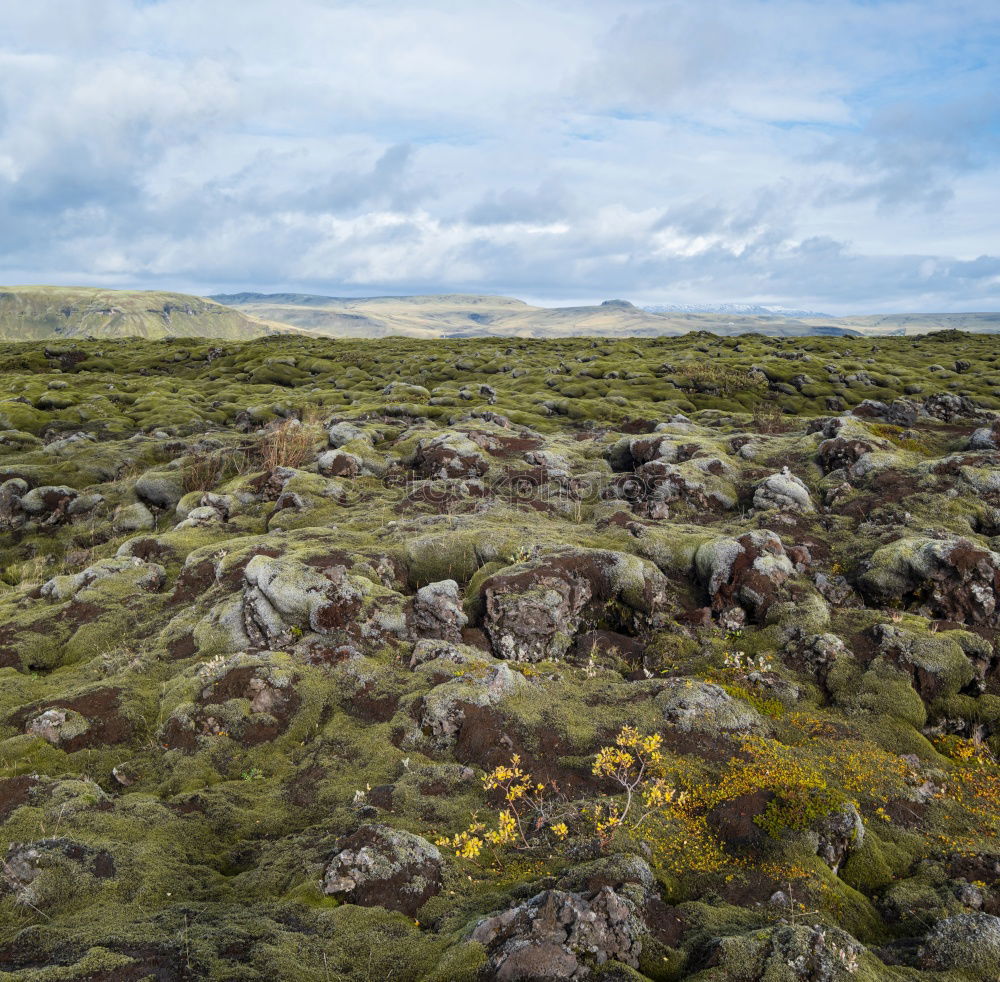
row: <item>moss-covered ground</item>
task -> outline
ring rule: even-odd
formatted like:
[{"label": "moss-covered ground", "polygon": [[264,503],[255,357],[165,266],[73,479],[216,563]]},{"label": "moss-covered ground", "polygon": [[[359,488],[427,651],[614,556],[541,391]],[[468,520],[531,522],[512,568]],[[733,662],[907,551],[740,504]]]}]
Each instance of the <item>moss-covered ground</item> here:
[{"label": "moss-covered ground", "polygon": [[[984,962],[937,963],[922,947],[934,926],[965,912],[1000,914],[1000,609],[1000,453],[972,439],[1000,410],[1000,346],[992,337],[944,333],[912,338],[730,338],[417,341],[268,337],[245,343],[180,339],[0,344],[0,853],[0,980],[489,979],[488,952],[467,937],[479,919],[523,901],[602,854],[637,853],[653,866],[658,918],[647,918],[638,965],[585,963],[585,976],[622,979],[980,979]],[[442,889],[414,914],[343,902],[321,891],[324,869],[342,837],[373,821],[442,841],[497,811],[480,778],[516,752],[569,818],[565,836],[537,834],[529,848],[463,859],[443,847]],[[619,835],[599,835],[588,814],[617,790],[593,774],[594,755],[627,725],[662,736],[669,779],[686,804]],[[829,975],[781,974],[761,951],[765,932],[805,925],[852,936],[862,954],[840,954]],[[427,638],[413,607],[420,587],[454,579],[463,620],[446,656],[413,656]],[[809,506],[795,507],[761,486],[786,469],[803,483]],[[502,690],[488,689],[497,660],[527,652]],[[563,578],[569,585],[551,635],[538,627]],[[756,555],[741,537],[762,530],[777,538],[776,553]],[[830,817],[857,813],[860,824],[840,840]]]}]

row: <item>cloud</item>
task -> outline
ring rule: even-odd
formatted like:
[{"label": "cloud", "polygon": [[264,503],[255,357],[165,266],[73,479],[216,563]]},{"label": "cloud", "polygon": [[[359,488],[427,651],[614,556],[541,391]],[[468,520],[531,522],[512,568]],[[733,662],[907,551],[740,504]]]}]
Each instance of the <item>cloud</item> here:
[{"label": "cloud", "polygon": [[490,190],[468,211],[466,218],[471,224],[483,226],[502,225],[514,223],[543,224],[567,218],[573,206],[564,181],[550,177],[535,189],[507,188],[500,192]]},{"label": "cloud", "polygon": [[525,0],[518,2],[284,0],[278,13],[273,0],[95,0],[85,6],[37,0],[6,12],[0,62],[0,280],[170,286],[204,293],[223,288],[301,289],[339,293],[480,290],[554,301],[624,296],[639,301],[761,300],[838,310],[996,307],[1000,302],[994,220],[1000,201],[1000,20],[988,0],[879,0],[671,0]]}]

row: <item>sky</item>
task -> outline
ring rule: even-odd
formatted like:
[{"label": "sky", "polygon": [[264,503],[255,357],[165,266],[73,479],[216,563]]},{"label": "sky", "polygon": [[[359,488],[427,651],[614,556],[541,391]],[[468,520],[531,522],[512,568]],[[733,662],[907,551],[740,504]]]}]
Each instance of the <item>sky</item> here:
[{"label": "sky", "polygon": [[350,296],[449,292],[506,294],[549,305],[621,298],[640,304],[754,302],[838,313],[1000,310],[1000,2],[989,0],[217,0],[8,0],[0,42],[0,282],[94,285],[193,292],[290,291]]}]

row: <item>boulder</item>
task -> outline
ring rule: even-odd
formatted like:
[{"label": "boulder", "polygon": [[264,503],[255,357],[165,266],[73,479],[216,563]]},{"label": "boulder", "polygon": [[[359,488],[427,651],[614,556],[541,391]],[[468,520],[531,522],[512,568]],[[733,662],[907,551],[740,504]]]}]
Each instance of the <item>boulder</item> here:
[{"label": "boulder", "polygon": [[530,585],[516,592],[503,589],[506,583],[488,584],[485,591],[486,603],[485,628],[496,655],[509,660],[534,662],[562,657],[570,647],[582,621],[582,611],[593,596],[589,583],[585,577],[575,575],[555,576],[539,574]]},{"label": "boulder", "polygon": [[166,510],[173,509],[179,503],[185,492],[182,472],[178,470],[149,471],[141,475],[135,483],[135,493],[145,504]]},{"label": "boulder", "polygon": [[30,720],[25,727],[25,732],[30,735],[39,737],[57,747],[87,733],[90,728],[89,721],[82,715],[72,710],[64,708],[50,708]]},{"label": "boulder", "polygon": [[356,440],[371,442],[369,435],[362,429],[351,422],[344,421],[332,424],[327,431],[329,445],[336,449]]},{"label": "boulder", "polygon": [[418,474],[426,478],[436,479],[459,478],[480,478],[487,472],[489,465],[475,444],[461,433],[446,432],[436,436],[422,439],[418,442],[413,461],[414,468]]},{"label": "boulder", "polygon": [[988,426],[977,429],[971,434],[968,443],[968,449],[976,451],[991,451],[1000,450],[1000,420],[996,420]]},{"label": "boulder", "polygon": [[837,660],[844,657],[851,657],[851,653],[841,638],[831,632],[806,636],[790,643],[784,655],[786,661],[791,663],[795,668],[810,675],[823,686],[831,669]]},{"label": "boulder", "polygon": [[622,633],[634,634],[661,621],[668,602],[668,587],[664,575],[649,562],[628,554],[604,550],[566,548],[497,572],[487,579],[482,586],[485,610],[483,624],[497,657],[532,662],[562,657],[571,646],[589,606],[599,607],[603,615],[617,615]]},{"label": "boulder", "polygon": [[12,528],[22,526],[26,520],[26,516],[20,505],[21,497],[28,493],[29,485],[22,478],[12,478],[0,483],[0,528]]},{"label": "boulder", "polygon": [[607,885],[592,893],[578,893],[557,889],[544,890],[522,903],[478,922],[468,937],[485,947],[488,956],[487,977],[504,982],[589,978],[596,968],[612,960],[637,968],[642,950],[642,936],[647,932],[636,905]]},{"label": "boulder", "polygon": [[143,502],[136,502],[129,505],[122,505],[115,513],[112,520],[113,530],[120,534],[150,530],[155,527],[156,521],[153,514]]},{"label": "boulder", "polygon": [[461,631],[469,621],[463,610],[457,581],[450,579],[426,585],[418,590],[413,601],[412,628],[416,637],[461,642]]},{"label": "boulder", "polygon": [[473,658],[463,658],[454,664],[469,664],[469,668],[459,677],[434,687],[420,701],[418,724],[420,731],[440,750],[454,744],[465,720],[467,707],[489,707],[498,705],[509,696],[529,688],[531,684],[524,676],[503,663],[487,666]]},{"label": "boulder", "polygon": [[244,625],[248,637],[259,646],[284,638],[291,627],[325,633],[349,625],[361,609],[363,594],[343,566],[333,566],[321,572],[294,560],[257,555],[248,563],[244,574],[245,582],[243,598]]},{"label": "boulder", "polygon": [[848,855],[861,847],[865,839],[865,827],[861,816],[853,803],[848,802],[838,809],[824,816],[811,826],[810,835],[816,839],[816,853],[833,872],[837,873],[841,865]]},{"label": "boulder", "polygon": [[876,445],[872,442],[865,439],[836,436],[822,442],[818,448],[818,454],[823,473],[827,474],[835,470],[851,467],[863,456],[876,450]]},{"label": "boulder", "polygon": [[467,664],[475,664],[488,665],[493,663],[493,658],[479,648],[467,645],[426,638],[416,641],[408,666],[413,669],[425,665],[438,662],[447,663],[451,666]]},{"label": "boulder", "polygon": [[780,473],[769,476],[755,489],[753,501],[754,508],[761,510],[776,509],[784,511],[813,512],[814,508],[807,486],[786,467]]},{"label": "boulder", "polygon": [[704,971],[697,976],[704,982],[731,982],[738,979],[742,982],[850,982],[863,968],[866,972],[864,978],[890,978],[891,974],[854,937],[839,929],[816,925],[785,924],[774,927],[765,928],[749,934],[726,937],[710,942]]},{"label": "boulder", "polygon": [[852,410],[852,415],[860,418],[885,422],[894,425],[907,427],[915,424],[922,411],[921,406],[909,399],[896,399],[890,404],[874,400],[866,399]]},{"label": "boulder", "polygon": [[440,891],[442,860],[438,849],[425,839],[412,833],[378,824],[364,826],[337,842],[338,851],[326,865],[322,882],[323,893],[360,906],[379,906],[412,916],[432,897]]},{"label": "boulder", "polygon": [[189,752],[195,752],[204,738],[213,738],[223,733],[244,746],[254,746],[274,740],[285,731],[302,701],[295,685],[299,680],[287,655],[271,652],[251,654],[241,652],[226,658],[217,658],[189,669],[189,700],[174,707],[160,731],[159,741],[168,748]]},{"label": "boulder", "polygon": [[979,416],[979,410],[974,401],[966,397],[957,395],[953,393],[935,393],[924,398],[922,407],[925,414],[945,422],[952,422],[959,419]]},{"label": "boulder", "polygon": [[329,477],[346,477],[351,478],[356,477],[362,470],[362,460],[357,455],[339,450],[330,450],[320,454],[317,460],[317,468],[320,474]]},{"label": "boulder", "polygon": [[794,570],[780,539],[775,533],[765,529],[751,531],[735,539],[721,538],[702,544],[695,553],[694,561],[696,572],[710,599],[712,609],[717,612],[724,611],[737,604],[753,619],[760,621],[778,597],[782,586]]},{"label": "boulder", "polygon": [[81,494],[74,498],[68,505],[66,510],[69,515],[73,517],[88,514],[96,508],[103,504],[105,500],[104,496],[98,493],[91,493],[89,494]]},{"label": "boulder", "polygon": [[42,596],[55,600],[67,600],[95,583],[114,577],[125,583],[131,582],[137,589],[152,592],[160,590],[166,579],[166,572],[163,566],[128,556],[102,560],[86,568],[79,573],[57,576],[43,584],[40,591]]},{"label": "boulder", "polygon": [[185,518],[175,525],[175,529],[182,529],[208,526],[221,523],[225,521],[224,515],[217,509],[209,505],[202,505],[190,510]]},{"label": "boulder", "polygon": [[966,977],[986,980],[1000,978],[1000,918],[986,913],[973,912],[960,914],[940,920],[926,936],[918,956],[921,967],[941,971],[956,971],[971,973]]},{"label": "boulder", "polygon": [[48,515],[58,511],[65,512],[71,501],[77,497],[78,493],[75,489],[64,486],[41,486],[28,491],[20,497],[20,508],[26,513],[32,516]]},{"label": "boulder", "polygon": [[871,629],[871,635],[878,645],[879,655],[905,672],[912,680],[913,686],[925,701],[930,702],[943,697],[952,696],[971,682],[976,674],[973,664],[957,641],[948,635],[959,632],[918,635],[887,624],[880,624]]},{"label": "boulder", "polygon": [[60,837],[27,842],[14,842],[9,845],[6,856],[0,867],[0,889],[13,895],[18,903],[37,908],[64,895],[66,884],[65,870],[73,867],[98,879],[105,879],[116,874],[113,856],[105,850],[99,850],[68,838]]},{"label": "boulder", "polygon": [[764,728],[764,720],[753,707],[732,697],[718,685],[690,678],[678,677],[664,681],[655,700],[666,722],[684,732],[723,733],[731,734],[758,731]]},{"label": "boulder", "polygon": [[1000,626],[1000,611],[997,606],[997,596],[1000,589],[1000,555],[963,538],[936,540],[906,538],[877,549],[865,563],[866,568],[859,578],[859,587],[868,602],[877,605],[899,604],[919,610],[928,616],[965,624],[980,624],[992,627]]}]

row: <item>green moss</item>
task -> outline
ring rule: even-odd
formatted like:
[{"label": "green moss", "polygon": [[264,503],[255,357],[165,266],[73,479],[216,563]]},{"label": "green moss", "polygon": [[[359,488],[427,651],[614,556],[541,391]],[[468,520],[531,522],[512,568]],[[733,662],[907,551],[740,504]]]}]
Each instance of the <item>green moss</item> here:
[{"label": "green moss", "polygon": [[[0,828],[0,846],[57,835],[113,855],[117,873],[103,879],[74,863],[43,873],[39,910],[3,901],[0,948],[27,942],[51,978],[158,970],[139,960],[149,946],[196,978],[363,978],[475,978],[486,954],[465,940],[470,923],[545,889],[594,846],[590,821],[577,816],[565,844],[476,865],[445,856],[444,888],[415,919],[335,902],[317,888],[337,838],[374,819],[430,837],[457,832],[496,804],[482,789],[480,774],[515,751],[557,781],[559,808],[574,809],[612,791],[593,776],[593,755],[627,724],[662,736],[671,779],[713,788],[746,752],[738,738],[705,730],[693,735],[666,724],[655,700],[665,678],[724,681],[728,692],[756,710],[767,733],[825,779],[829,793],[771,803],[763,823],[778,836],[748,851],[766,896],[805,869],[802,897],[817,921],[876,944],[893,933],[892,898],[932,919],[954,909],[941,875],[920,865],[960,829],[966,849],[995,850],[988,819],[952,796],[948,762],[925,736],[944,721],[970,735],[999,728],[1000,699],[972,679],[995,655],[978,632],[931,629],[912,590],[907,549],[957,533],[989,546],[997,522],[983,495],[988,467],[953,464],[967,453],[965,427],[922,421],[918,436],[843,416],[842,434],[883,445],[880,468],[828,503],[842,476],[822,477],[807,417],[828,415],[827,403],[956,390],[988,406],[997,373],[991,339],[959,339],[973,370],[959,377],[930,367],[952,362],[948,339],[719,339],[705,334],[676,339],[356,341],[297,336],[251,342],[62,341],[53,345],[0,345],[0,478],[71,487],[99,503],[88,513],[11,525],[0,540],[0,778],[35,776]],[[613,552],[610,604],[585,609],[585,626],[638,636],[608,641],[634,650],[579,668],[561,661],[521,667],[525,688],[488,707],[461,707],[469,726],[438,746],[418,732],[422,711],[460,690],[443,660],[411,670],[411,593],[428,582],[456,578],[469,619],[459,674],[483,670],[482,587],[488,576],[562,547]],[[767,526],[813,553],[760,623],[729,633],[697,611],[713,602],[691,568],[700,544]],[[654,868],[663,901],[679,906],[687,928],[676,950],[647,942],[640,971],[649,978],[679,979],[694,971],[706,938],[733,937],[734,951],[756,958],[781,909],[723,904],[747,870],[729,849],[718,872],[698,878]],[[358,615],[319,633],[292,612],[275,652],[247,652],[247,564],[258,554],[280,556],[323,593],[328,569],[342,565],[364,598]],[[326,479],[308,458],[285,482],[260,471],[257,427],[302,413],[357,423],[370,437],[347,444],[372,470],[359,478]],[[683,459],[674,466],[688,488],[656,515],[609,496],[608,452],[660,425]],[[24,709],[65,703],[103,688],[119,689],[124,735],[67,752],[25,732]],[[424,483],[409,471],[416,444],[447,429],[473,441],[489,467],[480,484]],[[847,799],[858,803],[868,833],[834,877],[810,848],[810,824]],[[747,513],[759,477],[787,465],[809,483],[820,511],[807,517]],[[821,599],[814,578],[842,574],[862,586],[868,560],[888,602],[915,612],[898,614]],[[172,488],[151,529],[125,537],[115,528],[115,510],[134,504],[136,480],[151,472]],[[164,586],[146,590],[129,571],[77,588],[74,576],[119,552],[163,565]],[[509,494],[509,476],[536,472],[526,447],[558,455],[566,472],[523,502]],[[295,692],[294,708],[279,721],[245,688],[224,689],[232,669]],[[877,808],[904,801],[926,779],[945,789],[911,828],[884,821]],[[175,529],[207,491],[227,495],[228,520]],[[802,642],[822,631],[837,634],[849,649],[829,666],[808,661]],[[773,668],[755,674],[723,667],[724,652],[770,656]],[[865,371],[876,384],[830,382],[826,364],[845,375]],[[690,490],[698,484],[732,502],[707,508]],[[189,728],[192,742],[171,748],[170,722]],[[880,623],[898,631],[895,647],[870,633]],[[855,978],[879,978],[877,962],[864,957]],[[40,595],[39,586],[56,576],[63,599]],[[494,406],[474,394],[486,382],[497,391]],[[863,767],[870,757],[882,768],[877,781]],[[660,677],[635,682],[640,665]],[[760,364],[767,382],[746,374]]]}]

